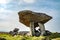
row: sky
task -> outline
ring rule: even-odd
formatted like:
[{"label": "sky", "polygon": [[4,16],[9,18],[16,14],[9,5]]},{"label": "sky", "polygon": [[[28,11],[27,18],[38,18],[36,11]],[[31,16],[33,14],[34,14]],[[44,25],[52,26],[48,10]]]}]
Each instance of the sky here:
[{"label": "sky", "polygon": [[47,13],[45,14],[49,15],[53,17],[51,20],[44,24],[47,31],[48,30],[52,32],[60,32],[60,0],[0,0],[0,31],[9,31],[14,29],[15,28],[19,28],[21,32],[22,31],[29,31],[30,29],[31,28],[27,27],[23,24],[19,22],[19,19],[18,12],[24,10],[30,10],[36,12]]}]

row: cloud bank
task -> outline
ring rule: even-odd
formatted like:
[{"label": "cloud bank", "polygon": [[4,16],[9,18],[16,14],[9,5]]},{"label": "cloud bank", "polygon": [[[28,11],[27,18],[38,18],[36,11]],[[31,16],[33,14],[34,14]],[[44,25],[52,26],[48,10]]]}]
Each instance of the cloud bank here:
[{"label": "cloud bank", "polygon": [[7,31],[8,29],[8,31],[13,29],[17,27],[21,30],[19,31],[23,30],[27,30],[26,31],[30,29],[24,25],[20,23],[19,24],[18,14],[17,13],[22,10],[32,10],[32,11],[45,13],[53,17],[54,18],[45,24],[47,30],[49,30],[55,32],[55,31],[60,32],[59,30],[60,26],[59,23],[60,25],[60,0],[59,1],[57,0],[0,0],[0,25],[1,23],[0,27],[0,31]]}]

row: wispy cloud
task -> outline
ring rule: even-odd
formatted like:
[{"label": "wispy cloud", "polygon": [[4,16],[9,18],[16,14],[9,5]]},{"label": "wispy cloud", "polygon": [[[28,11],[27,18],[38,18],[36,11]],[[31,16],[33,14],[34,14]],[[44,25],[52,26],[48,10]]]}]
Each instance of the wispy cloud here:
[{"label": "wispy cloud", "polygon": [[37,0],[22,0],[26,3],[33,3]]},{"label": "wispy cloud", "polygon": [[0,0],[0,4],[6,4],[10,2],[12,0]]}]

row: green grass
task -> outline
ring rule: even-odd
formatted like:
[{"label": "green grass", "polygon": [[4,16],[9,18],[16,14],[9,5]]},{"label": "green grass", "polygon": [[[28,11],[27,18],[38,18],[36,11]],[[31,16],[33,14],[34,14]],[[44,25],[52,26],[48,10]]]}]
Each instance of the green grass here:
[{"label": "green grass", "polygon": [[0,38],[4,38],[8,40],[19,40],[20,38],[20,36],[16,35],[18,36],[14,37],[12,35],[8,34],[0,34]]},{"label": "green grass", "polygon": [[43,36],[37,37],[33,36],[35,37],[29,36],[20,36],[22,35],[13,36],[9,34],[1,34],[0,32],[0,38],[4,38],[8,40],[42,40],[46,38],[47,37],[50,39],[55,40],[60,40],[60,34],[56,33],[52,33],[50,36]]},{"label": "green grass", "polygon": [[52,39],[56,38],[60,38],[60,33],[53,33],[48,37]]},{"label": "green grass", "polygon": [[22,35],[13,36],[9,34],[0,34],[0,37],[3,38],[7,39],[8,40],[40,40],[45,37],[42,36],[38,37],[33,36],[35,37],[29,36],[20,36]]}]

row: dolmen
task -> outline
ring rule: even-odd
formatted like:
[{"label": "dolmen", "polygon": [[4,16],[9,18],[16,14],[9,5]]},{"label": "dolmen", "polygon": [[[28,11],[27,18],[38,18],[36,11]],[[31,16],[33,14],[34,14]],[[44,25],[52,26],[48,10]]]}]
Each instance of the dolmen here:
[{"label": "dolmen", "polygon": [[[29,10],[23,10],[23,11],[18,12],[18,16],[19,16],[19,22],[20,22],[30,28],[30,34],[31,34],[31,36],[40,36],[40,35],[44,35],[45,32],[45,26],[44,25],[46,22],[48,22],[49,20],[53,18],[50,16],[44,13],[34,12]],[[39,27],[39,29],[38,30],[36,30],[36,27]],[[38,30],[39,30],[39,31]]]}]

